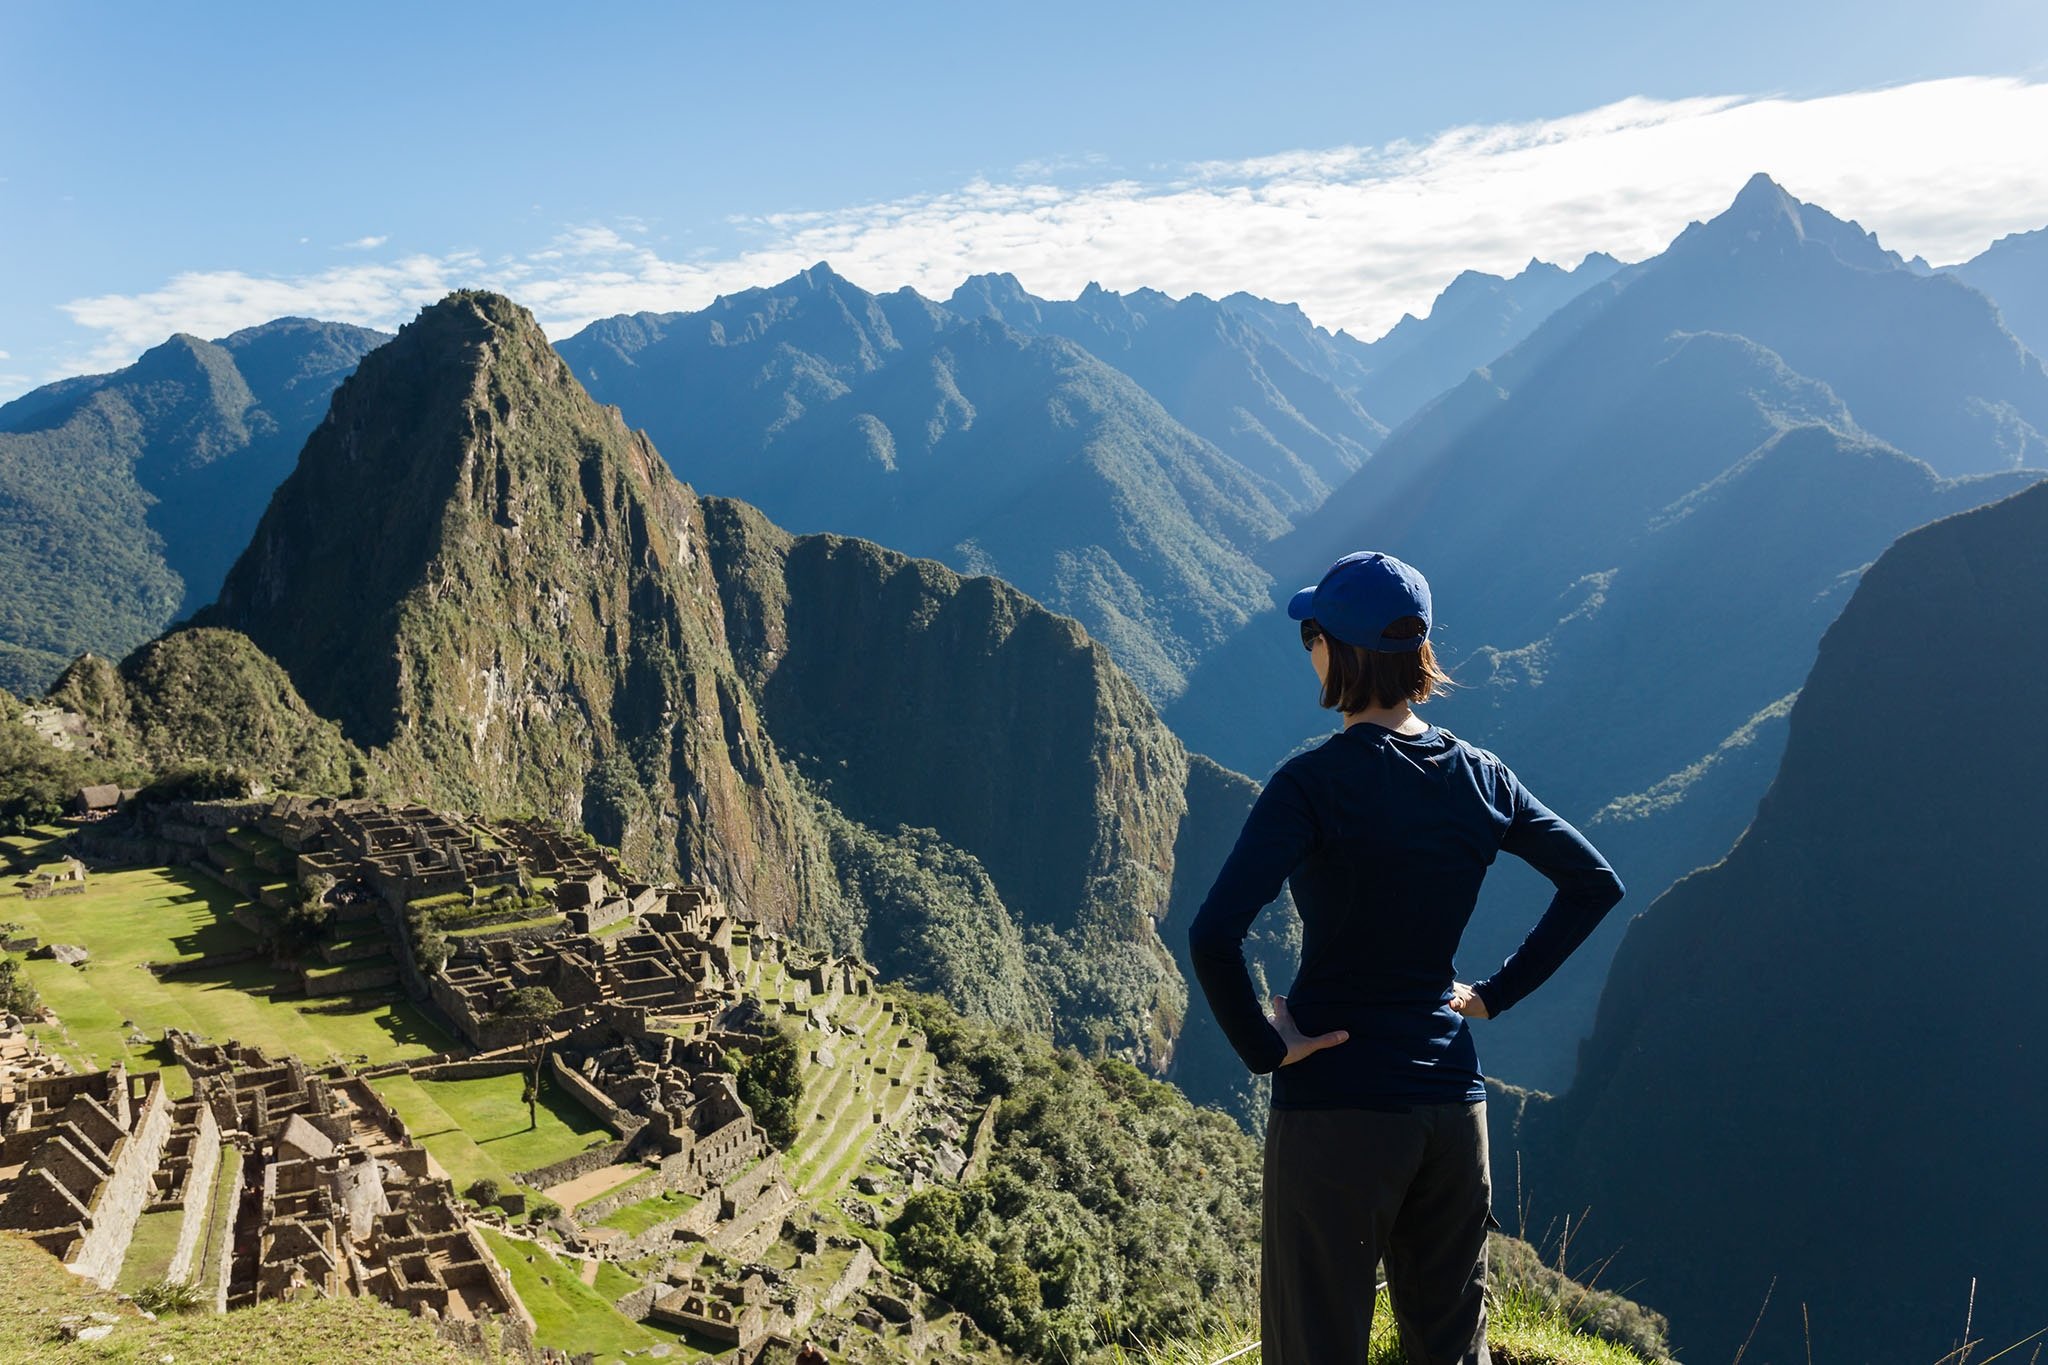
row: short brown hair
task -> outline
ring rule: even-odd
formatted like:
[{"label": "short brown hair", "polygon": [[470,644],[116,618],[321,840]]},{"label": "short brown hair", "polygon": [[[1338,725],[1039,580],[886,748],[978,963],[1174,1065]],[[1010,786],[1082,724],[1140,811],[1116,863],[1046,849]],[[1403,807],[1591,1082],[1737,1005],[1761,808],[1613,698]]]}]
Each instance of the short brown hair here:
[{"label": "short brown hair", "polygon": [[[1454,685],[1437,662],[1431,645],[1426,639],[1416,651],[1395,653],[1367,650],[1336,639],[1322,631],[1328,661],[1319,705],[1348,714],[1376,706],[1390,710],[1404,703],[1419,703]],[[1420,617],[1406,617],[1388,627],[1383,638],[1408,639],[1424,633],[1425,627]]]}]

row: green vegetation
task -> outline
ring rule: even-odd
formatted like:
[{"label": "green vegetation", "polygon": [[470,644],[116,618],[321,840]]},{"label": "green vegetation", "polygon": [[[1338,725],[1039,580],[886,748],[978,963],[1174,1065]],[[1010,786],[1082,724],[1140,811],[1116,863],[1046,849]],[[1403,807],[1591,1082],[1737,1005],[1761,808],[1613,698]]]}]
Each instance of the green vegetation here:
[{"label": "green vegetation", "polygon": [[[353,1365],[475,1365],[474,1359],[438,1337],[432,1325],[371,1299],[349,1298],[267,1302],[228,1315],[176,1312],[151,1323],[110,1291],[99,1291],[67,1271],[48,1253],[15,1233],[0,1233],[0,1279],[9,1291],[0,1297],[0,1365],[66,1365],[70,1362],[156,1365],[160,1362],[264,1361],[268,1365],[329,1365],[344,1360]],[[116,1316],[115,1331],[101,1342],[65,1341],[58,1329],[61,1318],[94,1312]]]},{"label": "green vegetation", "polygon": [[294,1053],[315,1066],[335,1060],[385,1062],[427,1055],[450,1046],[447,1038],[399,995],[313,999],[292,998],[296,980],[256,958],[159,978],[143,964],[179,962],[208,954],[254,949],[258,941],[229,916],[237,895],[203,875],[183,867],[131,869],[94,873],[84,894],[37,901],[8,901],[7,915],[47,942],[77,942],[88,946],[92,959],[83,970],[44,960],[29,960],[23,969],[63,1024],[44,1038],[47,1045],[80,1067],[123,1061],[132,1069],[153,1070],[169,1060],[156,1041],[173,1026],[211,1038],[255,1041],[271,1053]]},{"label": "green vegetation", "polygon": [[625,1352],[666,1344],[673,1348],[669,1360],[693,1361],[712,1354],[693,1348],[681,1335],[652,1324],[639,1324],[619,1314],[603,1291],[582,1281],[579,1261],[560,1257],[542,1245],[483,1227],[479,1231],[494,1257],[506,1269],[523,1304],[535,1319],[539,1344],[578,1353],[590,1352],[601,1365],[620,1361]]},{"label": "green vegetation", "polygon": [[184,1219],[182,1208],[145,1213],[138,1219],[116,1286],[129,1294],[138,1294],[146,1287],[164,1281],[177,1245]]},{"label": "green vegetation", "polygon": [[[110,761],[87,752],[58,748],[17,714],[0,714],[0,834],[17,835],[59,817],[81,787],[111,782],[127,786],[138,785],[145,774],[132,763]],[[19,705],[10,698],[10,711],[18,713]]]},{"label": "green vegetation", "polygon": [[427,1148],[461,1190],[481,1179],[495,1180],[501,1190],[522,1189],[516,1173],[566,1159],[611,1136],[588,1111],[546,1079],[531,1115],[523,1097],[527,1078],[524,1073],[447,1081],[419,1080],[405,1074],[376,1078],[371,1083],[399,1114],[418,1143]]},{"label": "green vegetation", "polygon": [[40,997],[21,960],[8,956],[0,956],[0,1013],[11,1013],[23,1019],[33,1018],[38,1013],[41,1003]]},{"label": "green vegetation", "polygon": [[77,655],[89,651],[117,659],[165,626],[181,610],[212,599],[231,557],[240,552],[276,484],[325,410],[329,393],[382,335],[345,324],[285,318],[211,342],[175,335],[120,371],[59,381],[0,409],[0,687],[38,693]]},{"label": "green vegetation", "polygon": [[1043,1032],[1048,1005],[1028,965],[1022,933],[979,860],[928,830],[900,826],[889,836],[849,819],[825,799],[813,795],[813,811],[827,835],[840,892],[836,905],[821,898],[809,913],[821,922],[798,926],[808,941],[860,953],[889,979],[943,996],[965,1015]]},{"label": "green vegetation", "polygon": [[771,1033],[760,1050],[752,1055],[729,1052],[725,1062],[737,1075],[739,1094],[776,1147],[787,1149],[798,1137],[804,1093],[802,1044],[788,1027],[778,1027]]},{"label": "green vegetation", "polygon": [[51,700],[86,716],[110,754],[161,774],[181,770],[222,770],[278,788],[334,795],[364,795],[370,778],[366,760],[333,723],[313,713],[282,669],[243,634],[222,629],[181,629],[142,646],[122,662],[117,674],[105,660],[85,657],[68,669],[51,690]]},{"label": "green vegetation", "polygon": [[[1567,1311],[1547,1301],[1518,1294],[1490,1294],[1488,1342],[1493,1358],[1503,1365],[1637,1365],[1666,1358],[1660,1348],[1643,1355],[1586,1333]],[[1136,1346],[1112,1348],[1107,1358],[1115,1365],[1209,1365],[1233,1356],[1244,1365],[1256,1365],[1258,1333],[1255,1318],[1228,1321],[1203,1333]],[[1387,1292],[1383,1288],[1376,1297],[1371,1350],[1366,1365],[1411,1365],[1400,1344]]]},{"label": "green vegetation", "polygon": [[201,1304],[200,1290],[192,1283],[163,1279],[146,1284],[131,1293],[137,1307],[160,1316],[193,1311]]},{"label": "green vegetation", "polygon": [[1223,1114],[1194,1107],[1175,1091],[1117,1060],[1088,1061],[1076,1052],[963,1019],[929,996],[908,1002],[939,1060],[974,1081],[978,1099],[998,1098],[997,1139],[985,1173],[968,1183],[916,1193],[891,1229],[904,1266],[1013,1349],[1041,1358],[1075,1358],[1117,1341],[1163,1340],[1207,1332],[1251,1313],[1255,1302],[1260,1160],[1256,1144]]}]

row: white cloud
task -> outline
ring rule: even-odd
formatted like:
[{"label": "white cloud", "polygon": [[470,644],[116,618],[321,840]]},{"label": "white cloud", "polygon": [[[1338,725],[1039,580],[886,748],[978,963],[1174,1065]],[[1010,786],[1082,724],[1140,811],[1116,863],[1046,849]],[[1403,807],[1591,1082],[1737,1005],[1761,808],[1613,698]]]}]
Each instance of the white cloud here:
[{"label": "white cloud", "polygon": [[448,289],[468,285],[501,289],[532,309],[555,338],[611,313],[701,307],[718,294],[778,280],[821,259],[871,289],[907,285],[942,297],[969,273],[1011,270],[1039,294],[1069,297],[1088,282],[1218,295],[1239,289],[1301,304],[1318,322],[1375,337],[1406,311],[1420,312],[1451,277],[1466,267],[1510,273],[1533,256],[1569,264],[1598,249],[1634,260],[1658,251],[1689,221],[1718,213],[1752,172],[1765,170],[1797,196],[1860,222],[1901,253],[1946,262],[1972,255],[2001,234],[2048,224],[2048,139],[2012,136],[2013,129],[2048,127],[2048,82],[1968,77],[1817,98],[1721,97],[1666,101],[1631,99],[1554,120],[1453,128],[1421,142],[1289,151],[1244,161],[1203,163],[1166,178],[1056,186],[1022,166],[1013,182],[977,180],[948,193],[820,211],[732,219],[751,247],[719,258],[667,259],[637,239],[647,228],[639,219],[571,227],[524,256],[487,261],[471,253],[418,255],[278,279],[225,271],[181,275],[155,291],[75,300],[66,311],[100,339],[88,358],[98,368],[121,363],[177,329],[212,336],[289,312],[392,328]]},{"label": "white cloud", "polygon": [[341,244],[338,249],[347,250],[371,250],[382,246],[389,240],[388,235],[369,235]]}]

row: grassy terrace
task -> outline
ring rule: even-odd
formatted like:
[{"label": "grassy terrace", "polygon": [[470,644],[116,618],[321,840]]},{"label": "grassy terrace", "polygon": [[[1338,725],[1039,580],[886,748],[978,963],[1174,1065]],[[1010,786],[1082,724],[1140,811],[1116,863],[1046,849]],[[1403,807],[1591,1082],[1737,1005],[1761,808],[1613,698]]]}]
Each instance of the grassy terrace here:
[{"label": "grassy terrace", "polygon": [[68,832],[65,827],[53,824],[47,824],[32,827],[23,833],[0,836],[0,868],[10,864],[25,867],[49,860],[46,853],[49,846]]},{"label": "grassy terrace", "polygon": [[670,1191],[624,1206],[599,1221],[599,1226],[618,1230],[630,1236],[635,1236],[666,1220],[682,1215],[700,1202],[696,1196]]},{"label": "grassy terrace", "polygon": [[481,1177],[495,1179],[506,1190],[531,1189],[517,1181],[516,1173],[565,1159],[613,1136],[596,1118],[544,1077],[537,1125],[529,1127],[528,1109],[522,1098],[525,1075],[516,1074],[451,1081],[417,1080],[404,1074],[380,1078],[370,1082],[404,1120],[414,1139],[426,1148],[449,1174],[459,1192]]},{"label": "grassy terrace", "polygon": [[559,912],[551,912],[525,919],[480,925],[472,927],[447,927],[444,933],[451,938],[460,938],[505,933],[565,923],[565,916]]},{"label": "grassy terrace", "polygon": [[[167,1026],[219,1039],[256,1043],[272,1054],[291,1052],[315,1066],[365,1057],[378,1063],[423,1056],[445,1049],[452,1043],[398,994],[309,1000],[290,996],[297,980],[256,959],[159,980],[142,966],[147,962],[171,962],[255,947],[256,939],[227,916],[237,896],[206,876],[183,868],[155,868],[93,873],[84,894],[28,902],[16,895],[0,897],[0,919],[19,921],[45,942],[78,942],[92,953],[84,969],[33,959],[24,966],[43,998],[61,1017],[62,1027],[44,1040],[74,1065],[85,1069],[122,1060],[133,1070],[156,1070],[166,1059],[155,1043]],[[131,1031],[149,1041],[131,1046]]]},{"label": "grassy terrace", "polygon": [[183,1209],[172,1209],[143,1214],[137,1221],[116,1286],[122,1292],[132,1294],[149,1285],[165,1279],[183,1226]]},{"label": "grassy terrace", "polygon": [[622,1361],[624,1353],[666,1343],[672,1347],[671,1361],[702,1360],[713,1354],[694,1345],[681,1334],[652,1323],[636,1323],[614,1310],[613,1299],[633,1286],[620,1271],[606,1276],[601,1267],[596,1287],[584,1284],[581,1277],[581,1264],[573,1258],[560,1258],[543,1246],[486,1228],[479,1231],[491,1252],[510,1275],[516,1292],[536,1323],[538,1343],[579,1353],[591,1352],[602,1365]]}]

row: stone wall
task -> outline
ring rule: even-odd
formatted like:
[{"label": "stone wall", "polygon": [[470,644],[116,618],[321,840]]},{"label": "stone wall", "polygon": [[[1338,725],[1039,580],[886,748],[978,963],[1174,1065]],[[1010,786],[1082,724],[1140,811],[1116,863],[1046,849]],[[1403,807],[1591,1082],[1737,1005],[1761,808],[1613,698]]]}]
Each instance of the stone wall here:
[{"label": "stone wall", "polygon": [[628,1146],[626,1139],[615,1139],[558,1162],[516,1174],[516,1178],[523,1184],[541,1190],[578,1178],[619,1162]]},{"label": "stone wall", "polygon": [[516,1057],[499,1057],[486,1059],[468,1059],[449,1061],[427,1066],[416,1065],[409,1069],[416,1079],[442,1081],[500,1076],[530,1070],[530,1061]]},{"label": "stone wall", "polygon": [[208,1224],[213,1186],[219,1171],[221,1148],[220,1130],[211,1107],[203,1103],[195,1106],[196,1120],[183,1181],[183,1212],[179,1240],[166,1276],[171,1281],[183,1283],[190,1279],[194,1261]]},{"label": "stone wall", "polygon": [[105,1289],[111,1286],[117,1277],[137,1220],[150,1201],[155,1172],[172,1127],[171,1106],[166,1087],[154,1076],[146,1078],[148,1092],[135,1111],[133,1127],[111,1154],[113,1170],[91,1200],[91,1226],[66,1258],[67,1268]]},{"label": "stone wall", "polygon": [[548,1063],[551,1073],[562,1087],[622,1138],[630,1139],[638,1134],[648,1121],[645,1117],[628,1113],[573,1069],[564,1064],[557,1053],[549,1052]]}]

